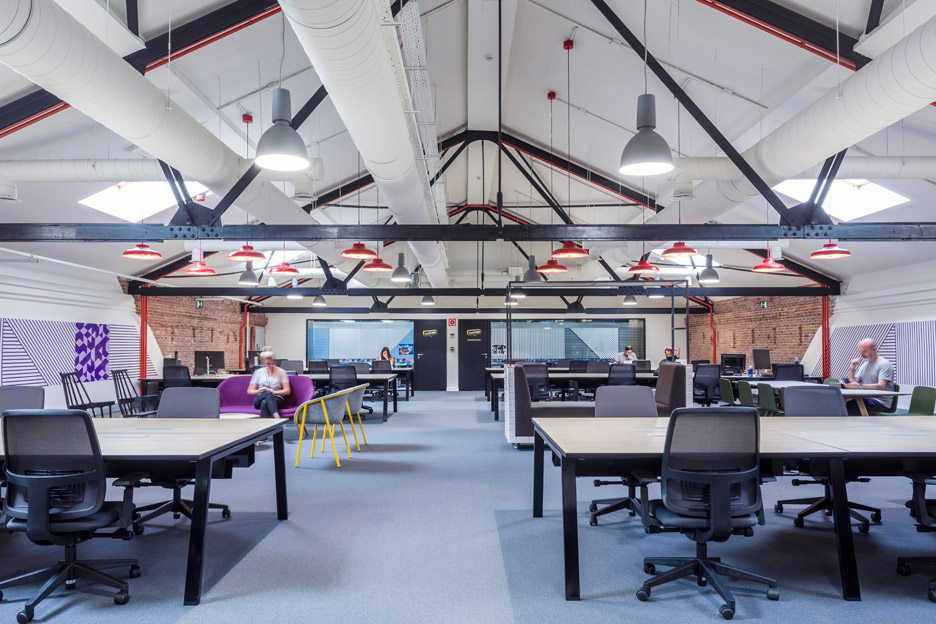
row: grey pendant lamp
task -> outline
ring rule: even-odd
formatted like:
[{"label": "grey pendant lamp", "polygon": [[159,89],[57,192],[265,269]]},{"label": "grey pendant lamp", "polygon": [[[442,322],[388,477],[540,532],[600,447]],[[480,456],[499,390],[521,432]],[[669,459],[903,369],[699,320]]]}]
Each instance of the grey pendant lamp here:
[{"label": "grey pendant lamp", "polygon": [[309,167],[308,153],[304,142],[296,130],[290,126],[291,116],[291,102],[289,90],[276,87],[273,91],[273,125],[265,131],[258,142],[255,161],[260,167],[277,171],[299,171]]},{"label": "grey pendant lamp", "polygon": [[699,283],[703,284],[708,283],[718,283],[721,279],[713,266],[713,258],[712,254],[706,254],[706,266],[699,274],[697,279]]},{"label": "grey pendant lamp", "polygon": [[398,265],[394,268],[390,278],[391,282],[406,283],[410,281],[410,274],[404,263],[404,253],[398,253]]}]

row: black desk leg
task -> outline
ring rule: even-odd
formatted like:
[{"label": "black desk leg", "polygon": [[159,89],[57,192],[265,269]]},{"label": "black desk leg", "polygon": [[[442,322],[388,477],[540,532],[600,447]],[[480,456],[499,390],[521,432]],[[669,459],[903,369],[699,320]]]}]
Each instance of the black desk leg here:
[{"label": "black desk leg", "polygon": [[[499,404],[500,402],[498,396],[498,384],[494,383],[494,389],[492,399],[492,404],[494,415],[494,420],[497,421],[499,420]],[[505,402],[506,400],[506,394],[505,396]]]},{"label": "black desk leg", "polygon": [[563,457],[561,467],[563,522],[564,560],[565,578],[565,588],[566,600],[580,600],[579,572],[579,559],[577,529],[577,500],[574,462]]},{"label": "black desk leg", "polygon": [[484,395],[485,399],[489,399],[490,383],[491,379],[489,373],[485,372],[484,390],[485,394]]},{"label": "black desk leg", "polygon": [[204,558],[207,518],[209,504],[212,458],[208,457],[197,461],[196,470],[195,489],[194,493],[185,586],[184,605],[198,605],[200,601],[200,595]]},{"label": "black desk leg", "polygon": [[[395,377],[392,381],[393,387],[393,411],[395,414],[398,410],[398,387],[397,380]],[[389,382],[387,382],[389,388]]]},{"label": "black desk leg", "polygon": [[573,399],[574,401],[578,401],[580,400],[579,395],[579,381],[577,380],[573,380],[572,384],[573,388]]},{"label": "black desk leg", "polygon": [[842,586],[842,593],[845,600],[850,601],[860,601],[860,591],[855,549],[848,503],[843,463],[843,459],[830,459],[828,465],[833,508],[833,515]]},{"label": "black desk leg", "polygon": [[544,469],[544,454],[545,448],[544,441],[539,432],[534,430],[534,459],[533,482],[533,517],[539,518],[543,516],[543,491]]},{"label": "black desk leg", "polygon": [[277,516],[278,520],[284,520],[288,519],[288,508],[286,478],[284,443],[284,433],[281,428],[273,437],[275,480]]},{"label": "black desk leg", "polygon": [[[410,378],[407,374],[407,385],[404,392],[404,400],[409,402],[410,397],[410,393],[411,383]],[[399,390],[399,377],[395,382],[397,393]]]},{"label": "black desk leg", "polygon": [[383,421],[386,422],[388,418],[388,404],[389,384],[388,380],[384,382],[383,405]]}]

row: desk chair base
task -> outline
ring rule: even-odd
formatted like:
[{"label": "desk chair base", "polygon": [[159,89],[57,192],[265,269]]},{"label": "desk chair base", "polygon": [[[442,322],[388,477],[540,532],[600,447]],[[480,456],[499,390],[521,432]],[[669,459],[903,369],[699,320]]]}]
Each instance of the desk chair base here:
[{"label": "desk chair base", "polygon": [[[824,496],[807,498],[781,500],[775,504],[774,511],[782,514],[784,505],[808,505],[805,509],[799,511],[793,521],[794,526],[799,527],[804,526],[804,521],[806,517],[823,510],[827,515],[832,516],[832,502],[828,484],[822,484],[825,488]],[[858,531],[864,533],[869,532],[871,522],[880,523],[882,518],[880,509],[849,501],[848,504],[850,516],[858,522]],[[792,484],[797,485],[819,483],[812,481],[802,481],[794,479]],[[870,522],[868,518],[855,510],[870,512]]]},{"label": "desk chair base", "polygon": [[665,558],[649,557],[644,559],[644,571],[649,574],[656,574],[656,566],[661,565],[674,568],[644,582],[636,596],[642,602],[650,599],[651,588],[690,576],[695,576],[700,587],[710,583],[725,603],[719,607],[719,614],[728,621],[734,616],[736,605],[735,599],[722,579],[723,577],[767,585],[767,597],[771,600],[779,600],[779,593],[776,580],[748,572],[722,563],[718,557],[707,557],[707,543],[696,543],[696,558]]},{"label": "desk chair base", "polygon": [[[590,526],[598,526],[598,517],[614,512],[627,510],[631,517],[635,516],[639,510],[639,503],[636,497],[636,487],[640,484],[628,479],[622,479],[614,481],[605,481],[596,479],[593,484],[597,487],[605,485],[620,485],[628,487],[628,495],[626,498],[614,499],[599,499],[591,501],[589,508],[590,515],[589,522]],[[605,505],[600,508],[599,505]]]},{"label": "desk chair base", "polygon": [[[173,500],[137,507],[133,524],[135,533],[140,534],[144,531],[142,525],[151,520],[167,513],[172,513],[174,519],[178,519],[183,515],[190,520],[192,519],[194,504],[192,500],[181,499],[181,489],[173,489]],[[209,509],[217,509],[221,510],[223,518],[227,519],[231,517],[229,506],[215,503],[209,503]]]},{"label": "desk chair base", "polygon": [[[100,570],[128,566],[130,579],[142,575],[137,559],[77,560],[76,545],[65,546],[65,561],[59,561],[56,565],[22,575],[0,582],[0,589],[26,584],[43,577],[48,577],[36,596],[29,601],[17,615],[17,623],[24,624],[33,619],[35,607],[63,584],[69,590],[75,590],[79,578],[101,585],[110,586],[118,591],[112,596],[116,605],[125,605],[129,600],[128,583],[103,572]],[[0,590],[0,602],[4,595]]]},{"label": "desk chair base", "polygon": [[[936,557],[899,557],[897,561],[897,573],[902,576],[908,576],[912,573],[911,564],[929,567],[936,567]],[[936,576],[928,581],[927,596],[930,601],[936,602]]]}]

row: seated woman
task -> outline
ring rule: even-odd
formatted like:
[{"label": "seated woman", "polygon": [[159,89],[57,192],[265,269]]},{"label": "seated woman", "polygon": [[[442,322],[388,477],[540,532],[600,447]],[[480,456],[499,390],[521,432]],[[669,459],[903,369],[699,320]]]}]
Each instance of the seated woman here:
[{"label": "seated woman", "polygon": [[389,361],[392,363],[394,359],[388,347],[384,346],[380,353],[379,360],[384,360]]},{"label": "seated woman", "polygon": [[280,417],[279,409],[291,391],[287,373],[281,368],[274,365],[274,354],[270,346],[265,346],[259,357],[263,367],[254,371],[247,392],[254,397],[254,407],[260,410],[260,418]]}]

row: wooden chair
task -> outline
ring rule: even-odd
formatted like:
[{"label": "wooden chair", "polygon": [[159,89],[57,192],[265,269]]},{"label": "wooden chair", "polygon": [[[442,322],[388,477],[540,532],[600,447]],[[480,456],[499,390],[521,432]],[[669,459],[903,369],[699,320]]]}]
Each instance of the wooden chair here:
[{"label": "wooden chair", "polygon": [[129,375],[129,371],[117,369],[110,371],[114,384],[119,408],[123,417],[137,417],[144,418],[156,414],[156,405],[159,399],[158,395],[145,395],[141,396],[137,393],[136,388]]},{"label": "wooden chair", "polygon": [[112,416],[113,401],[91,401],[90,396],[78,376],[77,372],[60,373],[66,404],[69,409],[89,411],[93,417],[97,410],[98,416],[103,417],[105,408],[107,409],[109,418]]}]

